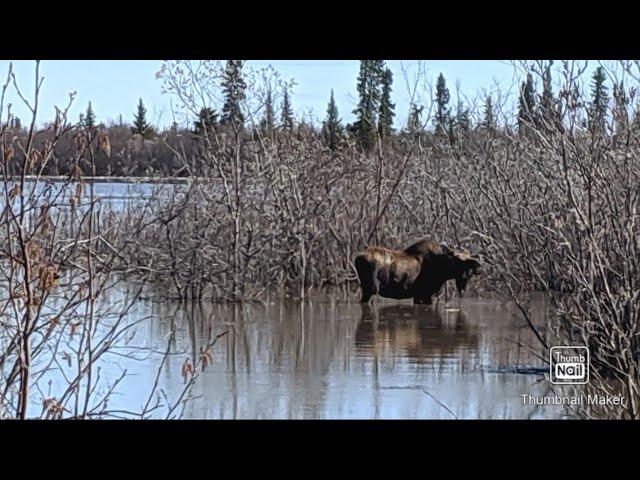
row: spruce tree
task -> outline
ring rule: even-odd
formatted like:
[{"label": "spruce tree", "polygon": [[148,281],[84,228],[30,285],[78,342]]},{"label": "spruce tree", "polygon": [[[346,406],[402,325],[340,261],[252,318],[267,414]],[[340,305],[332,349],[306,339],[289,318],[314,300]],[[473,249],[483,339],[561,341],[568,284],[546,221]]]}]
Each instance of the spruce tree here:
[{"label": "spruce tree", "polygon": [[629,122],[629,114],[628,110],[629,100],[622,80],[619,84],[614,84],[613,93],[614,103],[615,105],[613,113],[616,129],[616,134],[621,135],[627,131]]},{"label": "spruce tree", "polygon": [[370,137],[371,136],[372,124],[369,96],[370,61],[366,60],[361,60],[356,89],[358,94],[359,102],[356,108],[353,112],[356,116],[356,120],[352,126],[353,132],[359,145],[364,148],[369,148],[373,141]]},{"label": "spruce tree", "polygon": [[387,68],[382,75],[381,84],[381,94],[378,123],[378,132],[382,139],[389,136],[392,131],[393,118],[395,114],[394,110],[396,105],[391,102],[391,97],[393,78],[391,70]]},{"label": "spruce tree", "polygon": [[357,107],[353,112],[356,116],[356,120],[353,126],[353,132],[360,147],[367,151],[375,144],[377,125],[376,125],[381,95],[382,79],[384,71],[384,61],[380,60],[364,60],[360,62],[360,69],[357,84],[357,89],[359,100]]},{"label": "spruce tree", "polygon": [[133,134],[138,134],[144,137],[149,136],[152,130],[149,124],[146,119],[146,109],[141,98],[140,99],[137,108],[137,112],[134,117],[133,124],[131,130]]},{"label": "spruce tree", "polygon": [[274,106],[271,89],[272,88],[268,87],[265,100],[264,112],[263,117],[261,121],[261,130],[265,133],[272,132],[275,126],[275,117]]},{"label": "spruce tree", "polygon": [[440,73],[437,79],[436,86],[436,109],[434,121],[437,133],[441,134],[447,131],[451,127],[450,110],[448,105],[450,100],[450,94],[448,88],[447,89],[445,79],[442,73]]},{"label": "spruce tree", "polygon": [[17,117],[11,116],[10,121],[9,119],[8,125],[10,129],[21,130],[21,122],[19,117]]},{"label": "spruce tree", "polygon": [[462,133],[465,133],[469,131],[471,125],[469,112],[469,108],[464,108],[462,102],[458,101],[455,123],[456,130]]},{"label": "spruce tree", "polygon": [[293,114],[289,95],[288,88],[284,88],[284,95],[281,113],[281,126],[283,130],[288,131],[293,131]]},{"label": "spruce tree", "polygon": [[[372,60],[370,63],[370,82],[371,108],[374,118],[378,116],[382,96],[384,81],[385,83],[386,69],[384,60]],[[391,87],[392,81],[392,77],[389,81],[389,88]]]},{"label": "spruce tree", "polygon": [[589,127],[592,133],[604,133],[606,124],[606,115],[609,102],[609,98],[606,85],[605,84],[606,76],[603,67],[598,67],[595,71],[592,78],[593,82],[592,89],[592,99],[589,111]]},{"label": "spruce tree", "polygon": [[327,111],[327,117],[323,124],[323,133],[325,141],[331,150],[335,150],[339,139],[342,133],[342,128],[341,121],[339,117],[339,113],[334,98],[334,93],[332,88]]},{"label": "spruce tree", "polygon": [[80,120],[81,127],[90,130],[95,130],[95,115],[92,108],[91,102],[89,102],[85,115],[81,115]]},{"label": "spruce tree", "polygon": [[491,130],[495,129],[496,125],[496,120],[492,102],[492,98],[489,94],[485,99],[484,114],[484,119],[483,124],[486,128]]},{"label": "spruce tree", "polygon": [[525,81],[521,84],[519,100],[518,122],[519,132],[523,133],[527,131],[533,120],[533,116],[535,111],[535,89],[532,75],[529,72]]},{"label": "spruce tree", "polygon": [[554,62],[550,62],[547,66],[543,74],[543,90],[540,98],[539,117],[539,125],[548,129],[554,127],[557,123],[557,116],[558,116],[556,104],[552,88],[551,66]]},{"label": "spruce tree", "polygon": [[408,133],[413,134],[420,132],[422,130],[421,115],[424,107],[416,105],[415,103],[411,103],[410,112],[408,117],[406,129]]},{"label": "spruce tree", "polygon": [[[213,129],[217,123],[218,119],[218,114],[214,109],[207,107],[203,107],[200,111],[197,119],[194,123],[194,133],[198,135],[202,135],[207,133],[211,133]],[[177,131],[177,124],[176,129]]]},{"label": "spruce tree", "polygon": [[246,97],[246,84],[243,78],[242,73],[243,62],[239,60],[228,60],[223,74],[222,85],[221,85],[224,97],[224,101],[222,109],[222,113],[221,124],[230,125],[236,128],[242,128],[244,123],[244,115],[242,111],[242,104]]}]

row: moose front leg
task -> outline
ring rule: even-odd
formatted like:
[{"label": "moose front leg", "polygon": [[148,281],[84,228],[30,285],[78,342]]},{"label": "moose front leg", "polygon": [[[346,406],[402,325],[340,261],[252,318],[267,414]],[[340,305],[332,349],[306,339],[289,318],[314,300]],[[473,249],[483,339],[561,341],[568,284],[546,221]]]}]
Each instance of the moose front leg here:
[{"label": "moose front leg", "polygon": [[434,295],[437,296],[441,294],[444,283],[438,282],[423,286],[414,297],[414,304],[421,304],[432,305]]},{"label": "moose front leg", "polygon": [[433,295],[430,294],[426,295],[414,296],[413,303],[415,304],[419,304],[432,305],[432,296]]}]

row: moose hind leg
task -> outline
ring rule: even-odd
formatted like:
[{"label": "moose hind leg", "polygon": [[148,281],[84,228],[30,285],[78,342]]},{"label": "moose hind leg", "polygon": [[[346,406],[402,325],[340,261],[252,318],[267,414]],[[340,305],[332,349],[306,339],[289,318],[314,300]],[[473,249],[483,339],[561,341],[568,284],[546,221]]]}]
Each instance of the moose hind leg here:
[{"label": "moose hind leg", "polygon": [[363,287],[362,292],[361,303],[366,304],[368,304],[375,293],[369,290],[365,290]]}]

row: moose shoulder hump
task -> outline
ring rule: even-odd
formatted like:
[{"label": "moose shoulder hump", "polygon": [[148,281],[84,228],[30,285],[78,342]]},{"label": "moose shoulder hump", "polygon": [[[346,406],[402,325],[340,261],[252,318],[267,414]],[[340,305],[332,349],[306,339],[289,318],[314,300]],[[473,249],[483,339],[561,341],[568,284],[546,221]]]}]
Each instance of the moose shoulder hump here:
[{"label": "moose shoulder hump", "polygon": [[442,255],[444,252],[441,245],[436,242],[432,240],[427,239],[423,239],[406,248],[404,252],[408,255],[421,255],[425,254],[430,253],[437,255]]}]

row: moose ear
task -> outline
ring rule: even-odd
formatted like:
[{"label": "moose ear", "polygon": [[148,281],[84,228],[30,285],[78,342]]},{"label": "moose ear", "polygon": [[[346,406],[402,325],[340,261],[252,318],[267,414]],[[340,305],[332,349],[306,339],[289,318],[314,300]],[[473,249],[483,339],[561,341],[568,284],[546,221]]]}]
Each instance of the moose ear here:
[{"label": "moose ear", "polygon": [[460,259],[461,260],[465,261],[469,260],[471,257],[469,250],[457,248],[454,251],[454,256]]},{"label": "moose ear", "polygon": [[453,251],[447,244],[443,243],[440,246],[444,255],[453,255],[454,252]]}]

